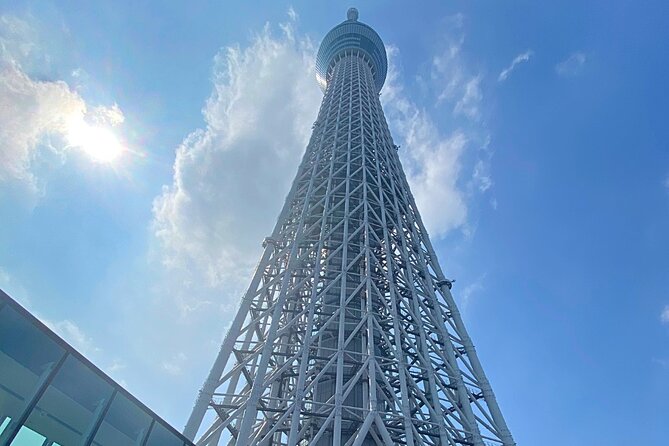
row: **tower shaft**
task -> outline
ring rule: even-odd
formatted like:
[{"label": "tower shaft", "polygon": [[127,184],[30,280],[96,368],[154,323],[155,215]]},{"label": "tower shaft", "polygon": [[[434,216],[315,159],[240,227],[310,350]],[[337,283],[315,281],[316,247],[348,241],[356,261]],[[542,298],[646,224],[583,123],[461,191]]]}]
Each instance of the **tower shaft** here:
[{"label": "tower shaft", "polygon": [[[264,241],[264,253],[184,431],[191,439],[199,432],[198,445],[234,444],[239,445],[455,445],[514,444],[463,324],[410,191],[378,97],[379,66],[365,49],[349,48],[337,52],[327,66],[325,95],[307,149],[272,235]],[[212,424],[206,430],[200,429],[208,407],[212,410]]]}]

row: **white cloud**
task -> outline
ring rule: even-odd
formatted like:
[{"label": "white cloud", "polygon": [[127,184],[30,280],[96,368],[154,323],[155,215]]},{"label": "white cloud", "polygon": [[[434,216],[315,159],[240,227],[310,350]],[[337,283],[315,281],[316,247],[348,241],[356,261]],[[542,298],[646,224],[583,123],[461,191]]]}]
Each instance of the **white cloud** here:
[{"label": "white cloud", "polygon": [[462,114],[471,119],[479,119],[481,113],[480,110],[480,104],[483,98],[480,86],[481,76],[477,75],[467,81],[464,85],[464,93],[454,106],[454,114]]},{"label": "white cloud", "polygon": [[473,176],[473,182],[476,186],[480,192],[484,192],[491,188],[493,184],[490,172],[490,164],[487,160],[479,159],[476,163],[474,167]]},{"label": "white cloud", "polygon": [[457,130],[447,136],[442,135],[431,116],[406,96],[395,63],[399,52],[396,47],[388,46],[389,64],[388,76],[381,98],[394,137],[401,141],[401,145],[406,148],[400,152],[407,177],[422,217],[430,233],[435,236],[440,236],[463,225],[466,221],[467,213],[464,192],[457,186],[461,167],[461,156],[468,142],[464,132]]},{"label": "white cloud", "polygon": [[39,37],[35,27],[31,25],[28,21],[9,14],[4,14],[0,16],[0,60],[5,61],[15,61],[22,64],[30,63],[40,58],[40,62],[44,63],[44,56],[40,50],[38,45]]},{"label": "white cloud", "polygon": [[170,360],[164,361],[162,362],[161,366],[164,371],[171,375],[177,376],[182,374],[183,370],[183,367],[187,360],[187,356],[182,352],[180,352],[172,357]]},{"label": "white cloud", "polygon": [[479,151],[479,157],[474,166],[474,170],[472,173],[471,185],[476,188],[479,192],[484,193],[493,186],[492,174],[490,172],[490,166],[492,163],[492,158],[493,152],[490,148],[490,138],[488,137]]},{"label": "white cloud", "polygon": [[128,382],[120,376],[127,368],[127,364],[123,361],[117,358],[117,359],[112,360],[111,364],[102,370],[109,375],[113,379],[124,388],[128,391]]},{"label": "white cloud", "polygon": [[669,305],[666,305],[663,309],[660,315],[660,321],[665,324],[669,324]]},{"label": "white cloud", "polygon": [[462,36],[456,39],[449,40],[445,50],[441,51],[432,58],[431,71],[431,78],[434,83],[441,84],[440,92],[438,90],[437,99],[438,103],[447,100],[462,96],[462,86],[466,80],[466,76],[463,70],[463,66],[459,59],[462,45],[464,42],[464,37]]},{"label": "white cloud", "polygon": [[[458,227],[467,238],[476,230],[469,211],[475,204],[477,194],[489,193],[494,183],[491,174],[491,164],[494,151],[490,147],[491,140],[483,116],[486,105],[483,92],[485,79],[484,74],[473,69],[464,50],[465,36],[465,18],[461,13],[446,19],[444,35],[438,41],[442,47],[436,51],[431,64],[429,78],[432,84],[425,89],[428,96],[438,96],[437,107],[443,104],[452,106],[452,117],[445,119],[438,115],[433,115],[433,120],[440,129],[449,129],[450,135],[460,134],[466,142],[462,150],[451,152],[457,159],[458,171],[449,174],[460,174],[452,185],[460,195],[464,207],[467,213],[455,212],[460,218],[460,222],[450,228]],[[440,206],[438,202],[426,200],[420,212],[432,212],[429,207]],[[436,234],[443,235],[448,229]],[[451,212],[447,207],[443,212]],[[520,54],[516,59],[523,58]]]},{"label": "white cloud", "polygon": [[0,269],[0,288],[4,288],[11,280],[9,273],[7,273],[1,266]]},{"label": "white cloud", "polygon": [[406,140],[406,147],[410,147],[409,151],[405,152],[404,157],[412,160],[407,164],[409,179],[420,212],[423,219],[433,235],[439,237],[461,226],[466,222],[467,214],[467,207],[463,193],[458,184],[461,168],[461,157],[469,141],[463,132],[457,131],[445,138],[439,135],[427,117],[418,115],[413,122],[411,131]]},{"label": "white cloud", "polygon": [[518,65],[524,62],[528,62],[533,55],[533,50],[528,50],[516,56],[513,60],[510,65],[501,71],[498,77],[498,82],[502,82],[506,80],[511,74],[516,67]]},{"label": "white cloud", "polygon": [[436,87],[437,105],[446,102],[452,104],[454,116],[461,115],[475,121],[480,119],[481,114],[480,105],[483,98],[481,87],[482,75],[472,73],[464,59],[462,52],[463,45],[465,41],[464,28],[464,17],[461,13],[446,19],[444,26],[446,32],[440,39],[444,47],[437,50],[431,61],[430,74],[430,79]]},{"label": "white cloud", "polygon": [[[405,170],[420,212],[431,235],[440,237],[455,229],[461,229],[465,235],[470,231],[468,205],[474,194],[487,192],[493,184],[490,168],[492,153],[489,149],[490,139],[481,120],[483,100],[482,84],[483,74],[472,72],[462,53],[464,38],[464,16],[457,15],[447,19],[447,28],[451,34],[444,35],[429,67],[429,76],[417,76],[428,97],[437,97],[437,109],[443,105],[452,106],[452,117],[444,118],[442,113],[436,113],[418,105],[417,101],[409,98],[405,92],[396,63],[398,56],[398,49],[388,45],[389,63],[389,74],[381,98],[393,135],[405,149],[400,152]],[[464,117],[464,121],[451,118]]]},{"label": "white cloud", "polygon": [[21,305],[27,308],[31,305],[31,301],[25,287],[18,283],[6,269],[0,266],[0,289],[1,289]]},{"label": "white cloud", "polygon": [[485,289],[483,284],[485,280],[486,275],[484,274],[474,281],[465,286],[459,294],[460,299],[459,306],[461,311],[466,312],[469,306],[474,295],[478,294]]},{"label": "white cloud", "polygon": [[[248,272],[259,256],[261,240],[270,233],[305,148],[322,96],[316,83],[313,68],[316,48],[308,39],[295,37],[293,21],[282,25],[280,35],[274,36],[268,25],[245,49],[235,46],[222,49],[215,59],[213,91],[203,110],[205,126],[186,137],[176,152],[173,182],[154,200],[154,230],[159,243],[162,260],[169,270],[181,273],[180,280],[187,281],[186,288],[203,284],[208,287],[225,287],[235,300],[239,297],[240,286],[246,285]],[[182,303],[182,309],[200,304],[190,301]]]},{"label": "white cloud", "polygon": [[299,18],[299,16],[292,6],[289,6],[288,11],[288,15],[290,19],[292,22],[296,22]]},{"label": "white cloud", "polygon": [[557,73],[562,76],[567,77],[574,76],[581,72],[582,69],[587,60],[587,57],[585,53],[579,51],[572,54],[564,60],[558,63],[555,68]]},{"label": "white cloud", "polygon": [[0,65],[0,182],[15,180],[23,182],[36,191],[35,179],[30,167],[40,143],[45,142],[45,138],[55,135],[65,135],[69,120],[83,116],[86,109],[85,103],[77,93],[72,92],[64,82],[45,82],[32,80],[15,65],[9,64],[4,66]]},{"label": "white cloud", "polygon": [[32,192],[39,190],[37,180],[31,166],[45,146],[62,156],[68,149],[66,141],[70,127],[74,123],[86,120],[96,124],[116,125],[123,121],[123,115],[117,104],[110,107],[101,106],[90,108],[79,94],[71,89],[68,84],[60,80],[49,81],[35,80],[23,69],[22,63],[29,59],[36,52],[35,33],[28,23],[12,16],[4,15],[0,17],[0,183],[17,182]]},{"label": "white cloud", "polygon": [[77,350],[89,359],[93,355],[102,351],[95,344],[92,338],[85,334],[79,326],[70,320],[63,320],[54,322],[46,319],[40,318],[45,325],[46,325],[60,336]]},{"label": "white cloud", "polygon": [[669,191],[669,175],[664,179],[663,183],[662,183],[665,188]]},{"label": "white cloud", "polygon": [[109,367],[108,366],[106,370],[110,375],[114,375],[121,371],[126,369],[127,368],[127,364],[119,359],[114,359],[116,360],[113,360]]}]

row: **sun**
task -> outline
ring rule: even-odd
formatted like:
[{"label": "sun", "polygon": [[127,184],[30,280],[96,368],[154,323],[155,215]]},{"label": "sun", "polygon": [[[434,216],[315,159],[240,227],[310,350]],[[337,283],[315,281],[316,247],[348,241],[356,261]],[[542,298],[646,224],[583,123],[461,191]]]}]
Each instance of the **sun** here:
[{"label": "sun", "polygon": [[123,153],[125,149],[114,132],[109,128],[103,125],[93,125],[86,122],[82,119],[75,119],[70,122],[67,129],[67,138],[69,145],[79,148],[94,160],[101,163],[110,163],[114,161]]}]

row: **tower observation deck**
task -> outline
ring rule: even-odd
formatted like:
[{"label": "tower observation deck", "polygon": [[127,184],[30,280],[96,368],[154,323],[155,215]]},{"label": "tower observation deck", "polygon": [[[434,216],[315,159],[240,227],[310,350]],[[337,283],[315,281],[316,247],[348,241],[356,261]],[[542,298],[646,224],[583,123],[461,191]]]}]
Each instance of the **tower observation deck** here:
[{"label": "tower observation deck", "polygon": [[334,27],[323,39],[316,59],[316,76],[325,95],[306,151],[272,234],[263,241],[264,252],[183,432],[198,445],[312,445],[316,446],[413,445],[515,445],[451,294],[451,282],[445,278],[411,193],[378,98],[387,73],[387,58],[383,41],[371,27],[358,21],[358,11],[351,7],[344,22]]}]

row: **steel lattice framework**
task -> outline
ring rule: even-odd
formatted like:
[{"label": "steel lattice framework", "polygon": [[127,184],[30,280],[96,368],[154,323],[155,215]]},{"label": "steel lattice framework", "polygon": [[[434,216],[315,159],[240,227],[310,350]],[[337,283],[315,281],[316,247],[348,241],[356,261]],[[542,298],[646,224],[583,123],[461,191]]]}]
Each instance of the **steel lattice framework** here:
[{"label": "steel lattice framework", "polygon": [[[347,21],[332,30],[322,43],[316,67],[326,92],[307,149],[272,235],[264,240],[264,253],[184,431],[192,439],[200,432],[197,445],[233,444],[238,445],[454,445],[514,444],[450,292],[451,282],[444,277],[409,188],[379,100],[379,91],[385,79],[385,48],[373,29],[357,21],[357,11],[351,10]],[[201,429],[207,408],[215,412],[213,424]],[[372,54],[381,44],[382,57]]]}]

